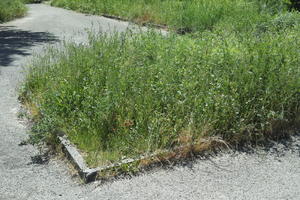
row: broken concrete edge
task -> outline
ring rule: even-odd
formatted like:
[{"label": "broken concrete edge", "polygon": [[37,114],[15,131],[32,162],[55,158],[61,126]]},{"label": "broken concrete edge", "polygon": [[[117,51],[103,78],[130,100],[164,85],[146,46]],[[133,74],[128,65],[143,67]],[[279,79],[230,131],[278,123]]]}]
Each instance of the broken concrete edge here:
[{"label": "broken concrete edge", "polygon": [[125,22],[132,23],[139,26],[153,28],[160,31],[164,33],[173,32],[174,32],[179,35],[184,35],[192,32],[192,29],[188,28],[180,27],[182,28],[172,28],[172,27],[165,24],[166,25],[157,24],[149,22],[144,22],[142,23],[136,22],[133,20],[127,19],[120,16],[116,16],[107,14],[102,14],[101,16],[105,18],[121,21]]},{"label": "broken concrete edge", "polygon": [[71,162],[75,168],[78,172],[78,173],[85,183],[89,183],[95,181],[99,172],[104,171],[110,170],[120,166],[124,164],[129,164],[134,162],[138,160],[131,159],[127,159],[115,164],[105,166],[96,168],[89,168],[80,152],[78,150],[75,145],[70,142],[65,133],[61,131],[57,131],[56,134],[60,144],[62,145],[62,149],[66,156]]},{"label": "broken concrete edge", "polygon": [[63,151],[68,159],[73,165],[78,172],[78,173],[85,183],[89,183],[94,181],[98,179],[97,178],[98,173],[105,171],[109,171],[121,166],[125,164],[128,164],[136,162],[143,158],[143,157],[138,158],[140,159],[126,159],[118,163],[113,164],[96,168],[89,168],[85,161],[83,157],[78,150],[75,145],[72,144],[65,134],[61,131],[60,132],[57,136],[57,137],[59,141],[62,146]]},{"label": "broken concrete edge", "polygon": [[77,149],[68,139],[66,135],[60,136],[62,135],[57,135],[57,137],[59,141],[62,146],[62,149],[66,156],[71,162],[75,168],[78,172],[80,176],[86,184],[87,183],[93,181],[93,177],[97,174],[97,170],[96,169],[92,169],[88,167],[84,159],[80,153]]},{"label": "broken concrete edge", "polygon": [[152,23],[147,22],[147,23],[138,24],[138,23],[133,21],[129,19],[124,18],[120,16],[116,16],[107,14],[103,14],[100,16],[107,18],[121,21],[126,22],[130,22],[135,24],[140,25],[147,27],[151,27],[164,30],[169,30],[169,27],[165,25],[163,25]]},{"label": "broken concrete edge", "polygon": [[113,180],[116,178],[127,176],[131,177],[144,172],[150,170],[159,166],[167,166],[185,161],[196,158],[196,156],[200,156],[205,157],[210,156],[223,151],[224,150],[231,150],[231,147],[223,140],[217,137],[210,137],[212,138],[202,139],[197,142],[192,142],[192,143],[176,147],[172,149],[166,150],[160,150],[154,153],[146,155],[142,155],[135,159],[126,159],[114,164],[102,167],[97,168],[95,180],[101,180],[106,181]]},{"label": "broken concrete edge", "polygon": [[[162,163],[165,161],[174,160],[178,160],[181,158],[186,157],[186,153],[190,153],[190,151],[197,154],[210,151],[214,148],[224,146],[222,147],[230,148],[224,141],[218,138],[214,138],[204,139],[199,142],[183,146],[177,147],[171,150],[162,150],[158,152],[148,155],[143,155],[135,159],[126,159],[121,161],[114,164],[104,166],[95,168],[89,168],[80,152],[78,150],[75,145],[72,144],[65,133],[61,131],[55,133],[59,141],[66,156],[71,162],[75,168],[78,172],[78,173],[85,183],[89,183],[95,181],[99,179],[106,179],[106,176],[111,177],[117,176],[121,173],[127,172],[123,168],[133,171],[139,170],[146,167],[152,165],[150,164]],[[212,141],[213,142],[219,145],[212,145]]]}]

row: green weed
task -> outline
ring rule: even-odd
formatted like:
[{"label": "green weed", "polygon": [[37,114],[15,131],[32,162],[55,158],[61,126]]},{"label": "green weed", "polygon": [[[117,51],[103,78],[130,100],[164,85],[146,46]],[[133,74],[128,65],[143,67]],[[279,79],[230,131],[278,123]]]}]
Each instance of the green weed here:
[{"label": "green weed", "polygon": [[140,34],[126,33],[91,35],[88,45],[79,45],[67,42],[62,50],[50,49],[46,55],[34,60],[28,68],[27,76],[21,91],[21,99],[34,113],[35,124],[32,130],[32,141],[47,141],[57,129],[61,129],[67,133],[72,142],[78,146],[85,153],[87,161],[91,166],[113,163],[120,160],[154,152],[173,149],[181,145],[195,144],[203,138],[216,136],[233,143],[252,141],[260,142],[271,136],[279,137],[299,122],[300,100],[300,53],[299,48],[300,16],[298,12],[288,12],[289,2],[270,0],[242,0],[226,1],[214,0],[210,1],[200,0],[164,0],[138,1],[134,3],[129,0],[92,0],[88,1],[74,0],[54,0],[52,4],[90,13],[118,15],[140,23],[152,22],[167,25],[182,33],[192,32],[182,36],[171,33],[165,36],[153,31]]},{"label": "green weed", "polygon": [[26,12],[26,8],[22,0],[1,0],[0,3],[0,23],[2,23],[13,19],[19,17],[23,16]]},{"label": "green weed", "polygon": [[[258,35],[254,32],[239,33],[223,31],[216,32],[206,31],[192,36],[179,36],[171,34],[164,36],[151,31],[141,34],[123,33],[110,36],[103,34],[91,37],[89,46],[79,46],[75,44],[67,44],[64,50],[52,50],[45,56],[36,61],[30,68],[21,95],[24,101],[38,106],[42,120],[38,120],[37,125],[43,131],[50,132],[55,128],[63,129],[77,146],[87,153],[87,159],[91,165],[114,162],[125,157],[132,157],[174,147],[199,140],[204,137],[219,136],[227,141],[236,142],[253,140],[258,141],[278,132],[275,125],[284,122],[290,123],[299,116],[300,88],[300,76],[299,25],[286,25],[290,28],[284,30],[263,32]],[[275,18],[273,23],[277,24],[277,18]],[[46,124],[47,129],[42,128]]]},{"label": "green weed", "polygon": [[270,15],[285,11],[290,4],[289,0],[88,0],[53,0],[52,5],[94,14],[107,14],[117,16],[143,24],[144,23],[153,23],[167,25],[171,28],[178,30],[183,33],[188,32],[208,30],[214,29],[217,24],[223,21],[229,21],[232,23],[232,27],[236,27],[240,30],[250,26],[254,23],[253,19],[259,20],[258,16],[264,15],[266,18]]}]

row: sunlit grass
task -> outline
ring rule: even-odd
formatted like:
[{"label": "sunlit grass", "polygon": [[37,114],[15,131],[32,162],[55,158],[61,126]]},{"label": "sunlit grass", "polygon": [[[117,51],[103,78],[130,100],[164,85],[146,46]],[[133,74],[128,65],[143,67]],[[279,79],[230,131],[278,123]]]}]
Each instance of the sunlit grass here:
[{"label": "sunlit grass", "polygon": [[189,32],[194,31],[200,31],[208,29],[212,29],[221,22],[225,20],[233,22],[233,27],[237,27],[239,29],[249,28],[249,23],[261,20],[263,15],[267,16],[273,13],[287,9],[287,5],[285,0],[203,0],[95,0],[91,1],[81,0],[53,0],[52,5],[94,14],[105,14],[117,16],[140,23],[152,23],[166,25],[173,29]]},{"label": "sunlit grass", "polygon": [[140,23],[149,22],[164,24],[177,30],[192,33],[182,36],[171,33],[165,36],[153,31],[136,34],[129,32],[123,33],[91,35],[88,46],[67,43],[63,49],[49,49],[48,54],[34,60],[28,68],[27,76],[21,91],[21,100],[33,110],[36,122],[32,129],[32,138],[36,141],[44,140],[57,129],[63,129],[70,138],[84,153],[90,166],[118,161],[124,158],[166,150],[171,150],[178,146],[194,143],[202,139],[217,136],[230,143],[238,143],[251,141],[260,142],[271,136],[285,134],[299,122],[300,82],[300,53],[299,49],[300,17],[299,12],[288,12],[286,1],[246,0],[221,1],[217,0],[207,1],[202,0],[180,1],[161,0],[141,1],[134,4],[128,0],[93,1],[55,0],[53,4],[91,13],[118,15]]},{"label": "sunlit grass", "polygon": [[171,149],[176,146],[197,141],[204,137],[219,136],[230,142],[235,142],[255,140],[260,141],[277,131],[274,124],[283,123],[293,124],[299,114],[300,90],[299,92],[300,78],[299,26],[294,24],[277,30],[275,22],[270,22],[267,29],[258,26],[256,31],[243,33],[212,32],[208,31],[193,36],[161,35],[151,31],[143,34],[117,33],[112,36],[102,35],[91,37],[89,46],[78,46],[74,44],[68,44],[64,51],[52,50],[45,56],[36,61],[30,68],[21,95],[24,101],[38,106],[41,118],[33,129],[37,135],[58,128],[65,130],[73,142],[82,150],[86,152],[90,164],[103,163],[119,160],[124,157],[133,157],[140,154],[149,153],[164,149]]},{"label": "sunlit grass", "polygon": [[22,0],[1,0],[0,3],[0,23],[1,23],[23,16],[26,12],[26,8]]}]

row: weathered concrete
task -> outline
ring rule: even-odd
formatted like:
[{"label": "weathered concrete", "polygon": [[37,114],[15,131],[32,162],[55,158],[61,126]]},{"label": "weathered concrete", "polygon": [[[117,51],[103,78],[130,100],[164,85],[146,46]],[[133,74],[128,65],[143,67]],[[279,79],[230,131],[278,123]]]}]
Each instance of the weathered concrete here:
[{"label": "weathered concrete", "polygon": [[44,5],[30,5],[28,16],[0,26],[0,157],[0,200],[29,199],[45,200],[58,199],[70,200],[83,199],[211,199],[300,199],[300,140],[298,135],[293,141],[285,147],[281,144],[276,145],[267,151],[259,150],[254,154],[238,153],[232,153],[221,155],[205,160],[198,159],[195,163],[177,166],[170,170],[160,169],[129,179],[124,179],[102,185],[96,182],[88,185],[83,185],[78,178],[74,178],[68,167],[67,163],[58,159],[52,159],[47,163],[38,164],[31,158],[38,154],[37,148],[28,145],[18,146],[26,137],[26,127],[16,118],[19,107],[16,89],[22,77],[22,66],[27,60],[32,58],[33,52],[41,53],[44,45],[56,42],[63,39],[74,40],[79,43],[86,41],[87,34],[84,32],[85,28],[89,28],[93,25],[93,30],[112,31],[125,31],[129,23],[93,16],[89,16]]}]

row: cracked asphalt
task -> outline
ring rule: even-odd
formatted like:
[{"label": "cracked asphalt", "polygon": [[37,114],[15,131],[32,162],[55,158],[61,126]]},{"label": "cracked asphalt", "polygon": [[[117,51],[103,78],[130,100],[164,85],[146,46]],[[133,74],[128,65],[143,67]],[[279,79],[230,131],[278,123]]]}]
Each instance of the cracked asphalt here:
[{"label": "cracked asphalt", "polygon": [[49,162],[41,164],[34,162],[34,156],[39,154],[38,148],[28,145],[19,145],[27,136],[27,127],[17,118],[20,107],[17,97],[17,90],[23,77],[23,66],[37,54],[42,53],[46,45],[59,43],[64,40],[72,40],[79,43],[87,41],[87,30],[110,32],[115,31],[123,31],[134,26],[126,22],[122,22],[97,16],[89,16],[62,9],[40,4],[28,5],[29,11],[26,17],[4,24],[0,24],[0,200],[53,200],[61,199],[66,200],[88,199],[159,199],[169,200],[190,199],[273,199],[300,199],[300,134],[294,136],[291,140],[284,143],[278,143],[267,149],[257,148],[253,153],[237,152],[230,152],[217,155],[204,159],[199,158],[194,161],[174,166],[168,169],[158,168],[135,177],[121,179],[104,183],[96,182],[86,185],[82,184],[78,178],[74,176],[67,161],[57,158],[51,158]]}]

